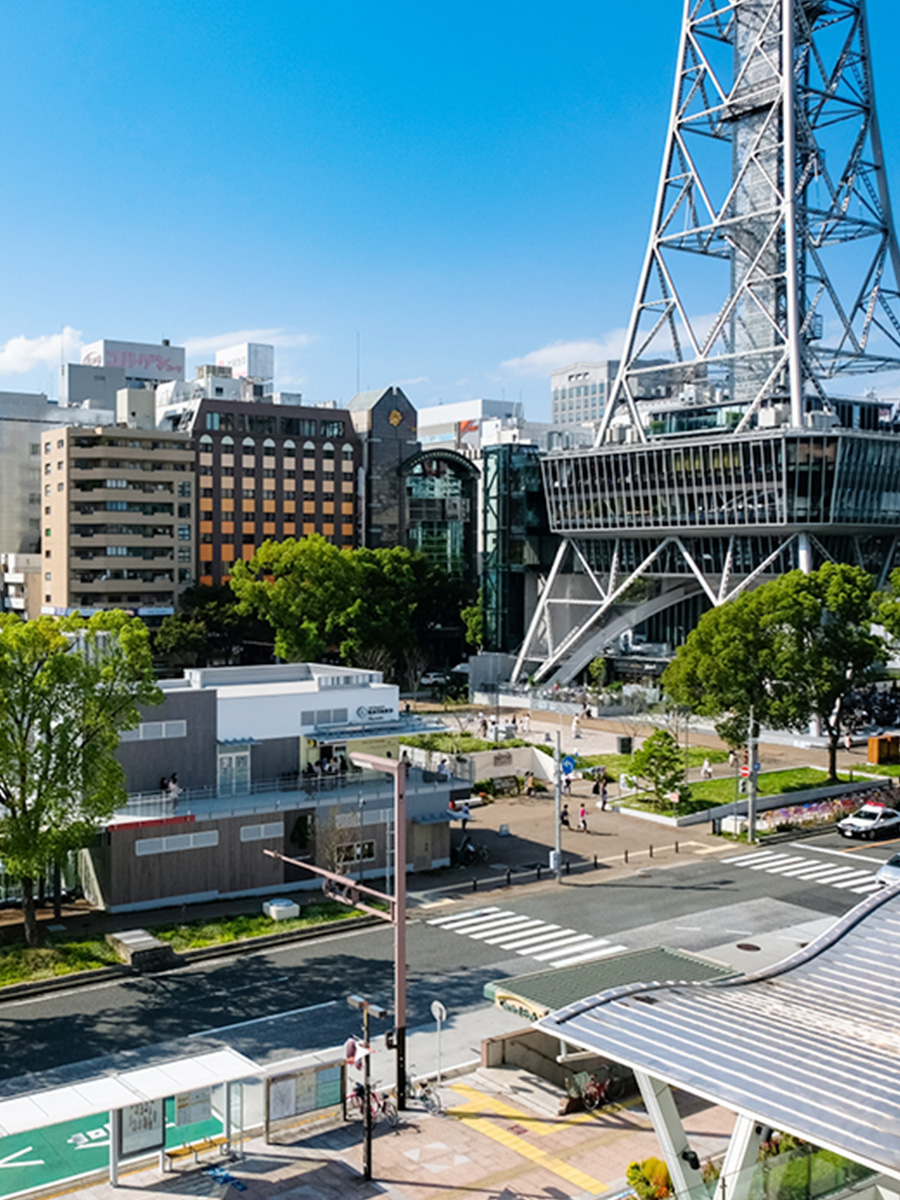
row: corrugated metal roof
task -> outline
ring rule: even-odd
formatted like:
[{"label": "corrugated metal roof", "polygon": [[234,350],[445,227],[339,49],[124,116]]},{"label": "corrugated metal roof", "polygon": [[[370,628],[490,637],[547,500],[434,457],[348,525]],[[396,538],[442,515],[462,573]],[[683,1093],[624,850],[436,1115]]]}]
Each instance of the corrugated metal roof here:
[{"label": "corrugated metal roof", "polygon": [[485,985],[484,993],[487,998],[502,1004],[506,997],[514,1005],[533,1011],[536,1016],[574,1003],[585,996],[647,980],[676,981],[688,982],[724,978],[734,974],[730,969],[697,956],[666,947],[654,947],[611,955],[597,961],[498,980]]},{"label": "corrugated metal roof", "polygon": [[867,898],[814,943],[772,968],[736,980],[676,985],[647,984],[608,990],[563,1008],[538,1021],[538,1027],[574,1043],[862,1163],[900,1177],[900,887]]}]

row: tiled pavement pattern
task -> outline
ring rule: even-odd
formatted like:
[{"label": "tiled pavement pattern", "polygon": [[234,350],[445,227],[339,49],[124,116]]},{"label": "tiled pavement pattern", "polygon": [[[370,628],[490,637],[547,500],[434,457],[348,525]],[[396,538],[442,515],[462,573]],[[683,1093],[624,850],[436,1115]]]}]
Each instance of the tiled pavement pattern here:
[{"label": "tiled pavement pattern", "polygon": [[534,959],[554,967],[566,967],[595,960],[626,949],[623,945],[539,920],[526,917],[498,907],[488,907],[429,919],[428,924],[446,931],[465,936],[489,946]]},{"label": "tiled pavement pattern", "polygon": [[[182,1165],[166,1176],[155,1170],[123,1175],[118,1190],[102,1184],[67,1192],[71,1200],[122,1200],[123,1194],[137,1200],[195,1196],[253,1200],[365,1200],[382,1195],[398,1200],[582,1200],[606,1194],[610,1200],[625,1188],[624,1173],[629,1162],[660,1152],[644,1112],[636,1108],[561,1117],[528,1106],[516,1096],[513,1100],[479,1073],[463,1077],[442,1091],[447,1114],[433,1118],[421,1111],[409,1111],[397,1134],[377,1125],[373,1153],[376,1180],[367,1185],[361,1178],[361,1122],[319,1129],[292,1143],[266,1146],[258,1138],[247,1144],[245,1159],[223,1166],[239,1187],[204,1174],[204,1166]],[[682,1114],[693,1145],[702,1158],[723,1148],[734,1117],[723,1109],[701,1107],[682,1095]]]},{"label": "tiled pavement pattern", "polygon": [[865,867],[853,862],[852,856],[836,855],[826,858],[813,858],[808,854],[797,854],[793,847],[781,852],[770,850],[755,851],[721,859],[721,863],[796,879],[803,882],[813,882],[862,895],[878,890],[880,886],[875,880],[875,870],[872,865]]}]

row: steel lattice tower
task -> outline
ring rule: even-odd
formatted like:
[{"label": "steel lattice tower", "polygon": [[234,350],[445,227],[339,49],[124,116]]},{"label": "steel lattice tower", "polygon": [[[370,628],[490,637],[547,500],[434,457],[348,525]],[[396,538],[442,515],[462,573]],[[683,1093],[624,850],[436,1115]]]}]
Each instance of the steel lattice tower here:
[{"label": "steel lattice tower", "polygon": [[[694,595],[716,605],[779,571],[830,559],[858,562],[884,576],[893,564],[900,525],[900,439],[893,430],[900,407],[852,396],[841,379],[900,368],[900,270],[874,95],[864,0],[685,0],[673,101],[651,232],[623,353],[593,450],[547,456],[542,465],[552,527],[563,539],[516,666],[515,679],[532,662],[538,679],[569,680],[617,634]],[[642,604],[622,609],[629,587],[644,577]]]}]

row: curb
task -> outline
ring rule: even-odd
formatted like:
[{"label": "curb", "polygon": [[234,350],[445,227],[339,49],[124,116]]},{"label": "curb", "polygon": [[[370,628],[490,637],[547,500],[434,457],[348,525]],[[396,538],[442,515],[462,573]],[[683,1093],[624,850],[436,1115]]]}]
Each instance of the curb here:
[{"label": "curb", "polygon": [[[240,940],[182,952],[171,965],[160,971],[145,973],[160,975],[200,962],[250,953],[280,945],[316,940],[346,928],[358,929],[384,925],[378,917],[360,917],[325,923],[310,929],[302,929]],[[139,978],[142,973],[134,971],[130,966],[123,964],[57,976],[44,980],[6,985],[0,988],[0,1005],[9,1000],[35,997],[116,979]]]}]

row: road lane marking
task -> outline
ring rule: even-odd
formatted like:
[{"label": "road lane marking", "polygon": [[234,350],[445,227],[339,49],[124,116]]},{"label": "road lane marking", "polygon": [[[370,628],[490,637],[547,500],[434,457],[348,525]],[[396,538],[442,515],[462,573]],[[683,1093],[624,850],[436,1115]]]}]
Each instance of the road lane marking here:
[{"label": "road lane marking", "polygon": [[237,1029],[270,1021],[279,1020],[284,1018],[337,1006],[338,1001],[332,1000],[326,1002],[277,1013],[268,1016],[255,1018],[193,1033],[186,1036],[193,1038],[198,1038],[211,1036]]}]

